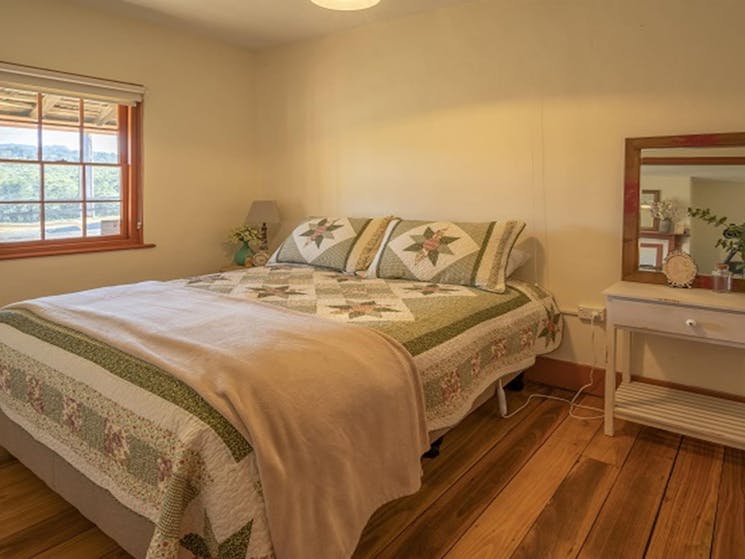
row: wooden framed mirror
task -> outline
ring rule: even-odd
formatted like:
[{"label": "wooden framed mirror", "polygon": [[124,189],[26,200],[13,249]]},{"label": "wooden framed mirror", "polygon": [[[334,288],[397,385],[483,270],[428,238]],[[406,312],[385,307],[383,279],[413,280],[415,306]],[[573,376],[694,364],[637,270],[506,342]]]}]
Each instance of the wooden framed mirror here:
[{"label": "wooden framed mirror", "polygon": [[[665,283],[666,279],[661,270],[665,257],[673,250],[682,250],[692,255],[699,268],[694,287],[710,287],[711,273],[717,263],[726,262],[735,276],[735,290],[745,291],[745,250],[730,250],[740,238],[740,249],[745,246],[745,133],[732,133],[626,138],[625,157],[624,218],[622,271],[624,280],[651,283]],[[707,220],[689,215],[689,208],[709,211],[717,220]],[[723,237],[726,228],[728,244],[724,248],[716,242]]]}]

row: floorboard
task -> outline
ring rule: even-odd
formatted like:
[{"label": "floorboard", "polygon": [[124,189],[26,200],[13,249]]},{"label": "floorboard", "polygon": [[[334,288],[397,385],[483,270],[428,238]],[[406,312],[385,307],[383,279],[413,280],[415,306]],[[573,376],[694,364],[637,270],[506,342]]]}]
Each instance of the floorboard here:
[{"label": "floorboard", "polygon": [[[376,556],[390,540],[397,536],[421,514],[453,484],[453,480],[459,478],[512,430],[524,420],[525,416],[535,412],[541,400],[532,400],[523,413],[504,420],[500,419],[497,401],[493,398],[469,415],[460,425],[456,433],[447,434],[442,445],[440,456],[435,459],[423,459],[423,472],[422,489],[413,495],[400,499],[381,508],[371,519],[362,535],[357,549],[354,555],[355,559],[371,558]],[[510,407],[515,410],[527,400],[527,393],[510,394]],[[551,393],[547,388],[539,387],[541,393]],[[386,534],[387,538],[381,538],[379,534]]]},{"label": "floorboard", "polygon": [[643,557],[661,503],[680,443],[681,436],[646,428],[640,432],[622,469],[591,530],[578,556],[589,559],[611,557],[615,559],[638,558]]},{"label": "floorboard", "polygon": [[712,543],[716,510],[724,450],[721,446],[706,442],[684,438],[677,456],[674,468],[666,489],[665,498],[659,513],[647,552],[647,557],[651,559],[663,559],[671,557],[683,559],[701,559],[709,557]]},{"label": "floorboard", "polygon": [[501,491],[567,416],[566,405],[549,400],[540,404],[536,411],[526,416],[521,423],[506,436],[500,444],[492,448],[480,461],[448,488],[446,492],[409,525],[396,539],[382,551],[379,557],[383,558],[424,557],[433,559],[443,556],[487,507],[494,497]]},{"label": "floorboard", "polygon": [[742,555],[745,548],[745,451],[728,448],[725,451],[721,475],[721,481],[718,496],[718,502],[712,553],[712,559],[728,559]]},{"label": "floorboard", "polygon": [[[482,557],[494,559],[576,558],[707,557],[729,559],[742,557],[745,546],[745,453],[618,420],[616,437],[605,437],[599,420],[570,418],[566,404],[550,400],[533,400],[519,415],[505,420],[499,416],[496,400],[491,399],[446,435],[440,457],[423,460],[422,490],[382,507],[371,519],[360,540],[354,559],[468,559]],[[126,553],[12,457],[0,451],[0,559],[132,559]],[[568,394],[529,383],[524,393],[507,393],[510,409],[516,409],[535,390],[564,396]],[[599,407],[600,399],[587,396],[583,403]]]},{"label": "floorboard", "polygon": [[93,527],[58,545],[52,547],[32,557],[35,559],[99,559],[118,549],[118,545],[110,538],[94,527]]},{"label": "floorboard", "polygon": [[30,525],[0,540],[0,556],[4,559],[22,559],[31,557],[67,541],[87,530],[94,528],[93,524],[76,511],[66,510],[56,515],[44,519],[39,522]]},{"label": "floorboard", "polygon": [[555,430],[503,490],[499,493],[447,555],[447,559],[486,559],[496,557],[508,557],[512,554],[570,471],[601,425],[598,420],[582,420],[566,417],[559,427]]}]

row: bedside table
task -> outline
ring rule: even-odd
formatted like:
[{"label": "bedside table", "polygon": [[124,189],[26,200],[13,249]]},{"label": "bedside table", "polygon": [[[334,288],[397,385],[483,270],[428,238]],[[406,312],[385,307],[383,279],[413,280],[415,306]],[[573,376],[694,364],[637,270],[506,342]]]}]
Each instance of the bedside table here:
[{"label": "bedside table", "polygon": [[[604,291],[607,304],[607,336],[608,358],[605,382],[605,434],[614,435],[614,417],[745,450],[745,403],[678,388],[672,388],[632,380],[628,369],[623,372],[621,384],[616,388],[616,334],[618,330],[648,333],[717,345],[745,348],[745,293],[715,293],[706,289],[676,289],[661,285],[631,282],[618,282]],[[702,385],[707,377],[702,374]]]}]

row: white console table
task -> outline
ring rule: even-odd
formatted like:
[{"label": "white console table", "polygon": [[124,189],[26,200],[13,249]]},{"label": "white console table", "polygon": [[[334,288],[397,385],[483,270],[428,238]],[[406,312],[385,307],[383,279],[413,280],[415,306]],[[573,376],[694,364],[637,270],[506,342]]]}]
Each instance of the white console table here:
[{"label": "white console table", "polygon": [[618,282],[604,291],[607,305],[607,336],[608,358],[605,382],[605,434],[614,435],[614,417],[738,448],[745,449],[745,403],[632,380],[628,368],[622,373],[622,383],[616,388],[616,340],[618,331],[643,332],[714,344],[745,348],[745,294],[737,293],[718,294],[706,289],[676,289],[661,285],[630,282]]}]

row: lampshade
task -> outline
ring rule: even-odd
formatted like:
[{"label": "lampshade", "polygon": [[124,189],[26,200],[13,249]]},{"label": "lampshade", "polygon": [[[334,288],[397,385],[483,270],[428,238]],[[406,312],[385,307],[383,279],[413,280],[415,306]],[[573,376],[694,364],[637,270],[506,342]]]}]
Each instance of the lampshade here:
[{"label": "lampshade", "polygon": [[272,200],[257,200],[252,203],[246,221],[249,223],[263,223],[276,224],[280,222],[280,217],[276,201]]},{"label": "lampshade", "polygon": [[376,5],[381,1],[379,0],[310,0],[315,4],[321,7],[333,10],[338,10],[347,11],[367,9]]}]

